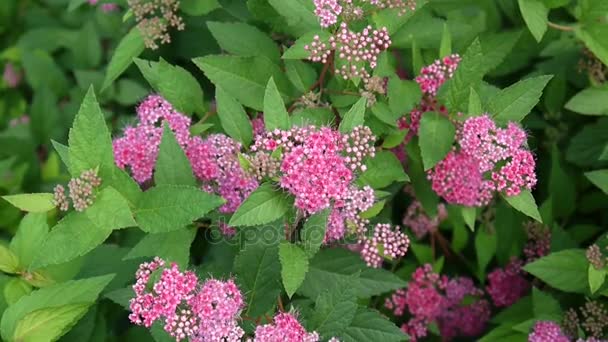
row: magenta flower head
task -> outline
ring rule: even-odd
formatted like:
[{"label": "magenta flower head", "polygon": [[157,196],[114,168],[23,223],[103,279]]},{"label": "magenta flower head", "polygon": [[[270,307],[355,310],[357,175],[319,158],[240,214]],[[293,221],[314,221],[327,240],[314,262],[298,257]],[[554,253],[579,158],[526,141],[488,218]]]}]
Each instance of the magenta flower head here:
[{"label": "magenta flower head", "polygon": [[506,307],[511,305],[529,292],[531,285],[525,278],[521,269],[521,261],[514,259],[503,268],[498,268],[488,274],[488,284],[486,289],[496,307]]},{"label": "magenta flower head", "polygon": [[307,332],[297,319],[296,315],[292,313],[287,313],[283,312],[276,315],[273,319],[273,323],[258,326],[255,331],[255,337],[254,342],[315,342],[319,341],[319,336],[317,332]]},{"label": "magenta flower head", "polygon": [[570,340],[562,331],[558,324],[550,321],[539,321],[534,324],[533,330],[528,336],[528,342],[569,342]]}]

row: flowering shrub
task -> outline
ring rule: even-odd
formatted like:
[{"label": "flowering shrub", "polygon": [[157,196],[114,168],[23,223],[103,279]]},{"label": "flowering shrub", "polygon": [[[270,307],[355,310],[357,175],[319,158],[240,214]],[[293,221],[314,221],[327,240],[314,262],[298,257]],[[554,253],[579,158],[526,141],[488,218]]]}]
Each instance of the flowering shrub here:
[{"label": "flowering shrub", "polygon": [[605,0],[242,0],[69,0],[35,1],[0,0],[1,69],[0,112],[0,336],[2,341],[114,341],[267,342],[468,341],[591,342],[608,341],[608,85],[608,6]]}]

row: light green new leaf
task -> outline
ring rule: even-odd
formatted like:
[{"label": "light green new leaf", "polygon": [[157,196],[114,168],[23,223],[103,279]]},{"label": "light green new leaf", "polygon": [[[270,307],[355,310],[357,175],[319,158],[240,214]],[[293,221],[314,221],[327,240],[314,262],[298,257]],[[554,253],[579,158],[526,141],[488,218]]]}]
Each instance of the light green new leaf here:
[{"label": "light green new leaf", "polygon": [[211,33],[222,49],[234,55],[243,56],[256,56],[268,58],[272,62],[278,64],[280,60],[280,53],[278,47],[274,41],[263,32],[253,26],[243,23],[229,23],[208,21],[207,25]]},{"label": "light green new leaf", "polygon": [[590,264],[588,270],[588,280],[590,289],[592,294],[593,294],[599,290],[602,286],[608,273],[607,269],[595,269],[595,267],[594,266]]},{"label": "light green new leaf", "polygon": [[19,270],[19,260],[17,256],[10,250],[6,247],[0,243],[0,271],[11,274],[16,274]]},{"label": "light green new leaf", "polygon": [[70,261],[89,252],[106,240],[113,230],[137,225],[132,215],[127,201],[120,193],[111,187],[105,187],[97,196],[94,203],[83,212],[72,212],[65,217],[51,230],[38,250],[30,266],[30,270],[37,269],[50,265],[55,265]]},{"label": "light green new leaf", "polygon": [[40,342],[54,341],[68,332],[70,328],[76,324],[87,312],[91,304],[70,304],[62,306],[41,309],[29,313],[18,322],[13,337],[15,341]]},{"label": "light green new leaf", "polygon": [[285,107],[285,104],[277,88],[273,78],[271,77],[268,82],[265,92],[264,99],[264,117],[265,129],[268,131],[272,131],[276,129],[289,130],[291,127],[289,115]]},{"label": "light green new leaf", "polygon": [[405,173],[401,164],[394,154],[388,151],[380,151],[372,158],[366,162],[367,170],[361,174],[357,181],[360,186],[369,185],[375,189],[380,189],[385,187],[394,182],[400,182],[409,181],[409,177]]},{"label": "light green new leaf", "polygon": [[27,269],[35,256],[46,239],[49,229],[46,219],[47,215],[43,213],[30,213],[23,217],[19,225],[18,229],[9,246],[10,250],[17,256],[22,267]]},{"label": "light green new leaf", "polygon": [[145,47],[143,38],[137,26],[131,29],[127,35],[125,35],[119,43],[114,52],[107,68],[106,75],[102,87],[102,91],[112,84],[131,64],[135,58],[143,52]]},{"label": "light green new leaf", "polygon": [[151,234],[146,234],[129,252],[123,259],[126,260],[144,257],[153,257],[157,256],[163,259],[173,261],[177,263],[182,267],[187,267],[190,255],[190,247],[196,234],[196,229],[193,228],[189,229],[181,229],[167,233]]},{"label": "light green new leaf", "polygon": [[584,293],[588,292],[588,262],[585,255],[585,251],[581,249],[569,249],[564,251],[555,252],[525,265],[523,269],[556,289],[568,292],[580,293]]},{"label": "light green new leaf", "polygon": [[605,193],[608,194],[608,169],[604,169],[602,170],[598,170],[585,173],[585,176],[595,185],[599,188]]},{"label": "light green new leaf", "polygon": [[4,287],[3,294],[5,299],[9,306],[14,304],[22,297],[32,292],[32,286],[22,279],[21,278],[13,277]]},{"label": "light green new leaf", "polygon": [[191,186],[159,185],[143,193],[134,212],[136,221],[142,230],[149,233],[163,233],[183,229],[193,221],[204,216],[209,212],[223,204],[225,202],[219,197],[202,191],[196,187]]},{"label": "light green new leaf", "polygon": [[[29,314],[43,309],[54,308],[59,308],[68,305],[78,304],[81,305],[89,305],[95,302],[99,294],[113,278],[115,275],[106,275],[99,277],[69,281],[37,290],[22,298],[15,304],[11,306],[5,311],[0,324],[0,329],[3,339],[9,341],[16,340],[15,332],[17,331],[17,327],[21,325],[20,332],[27,331],[27,325],[20,322],[27,318]],[[33,323],[31,320],[31,315],[28,322]]]},{"label": "light green new leaf", "polygon": [[488,104],[488,108],[496,121],[503,123],[512,121],[519,122],[530,112],[539,101],[543,90],[552,77],[546,75],[527,79],[518,82],[500,91],[498,95],[493,97]]},{"label": "light green new leaf", "polygon": [[135,63],[152,88],[156,91],[172,104],[175,109],[181,113],[190,114],[194,113],[203,114],[205,106],[203,102],[203,91],[200,85],[194,77],[185,69],[179,66],[173,66],[160,57],[159,63],[135,58]]},{"label": "light green new leaf", "polygon": [[608,115],[608,87],[598,87],[600,88],[590,87],[581,91],[575,95],[565,104],[565,108],[576,113],[587,115]]},{"label": "light green new leaf", "polygon": [[425,171],[430,169],[445,157],[452,148],[455,136],[455,127],[446,116],[435,112],[430,112],[423,115],[420,122],[419,133],[419,144],[423,163]]},{"label": "light green new leaf", "polygon": [[41,213],[46,212],[54,208],[55,206],[53,203],[53,193],[33,193],[31,194],[23,194],[2,196],[2,198],[10,203],[14,206],[24,211],[36,213]]},{"label": "light green new leaf", "polygon": [[235,270],[241,290],[247,298],[247,304],[244,315],[256,317],[265,313],[276,305],[277,299],[280,293],[281,269],[278,254],[278,247],[274,245],[261,244],[248,244],[237,256],[235,262]]},{"label": "light green new leaf", "polygon": [[256,189],[239,207],[230,219],[229,226],[253,226],[266,224],[274,221],[280,218],[290,209],[292,204],[290,199],[281,191],[274,188],[270,183],[265,183]]},{"label": "light green new leaf", "polygon": [[216,90],[217,111],[222,126],[228,135],[247,146],[251,143],[253,136],[253,129],[251,123],[247,114],[243,108],[236,99],[231,96],[222,88],[218,86]]},{"label": "light green new leaf", "polygon": [[356,313],[350,324],[340,335],[341,341],[348,342],[373,341],[394,342],[398,342],[406,340],[406,336],[404,332],[391,321],[377,311],[364,308],[359,308]]},{"label": "light green new leaf", "polygon": [[542,219],[539,212],[534,198],[532,194],[529,190],[523,190],[519,195],[513,196],[507,196],[503,194],[502,195],[506,202],[510,204],[513,208],[519,211],[541,223],[542,223]]},{"label": "light green new leaf", "polygon": [[308,258],[312,258],[319,250],[324,240],[325,236],[328,218],[330,214],[329,209],[325,209],[310,216],[305,222],[301,232],[302,240],[302,246]]},{"label": "light green new leaf", "polygon": [[191,165],[184,151],[177,141],[168,124],[165,122],[154,174],[154,180],[156,185],[179,185],[196,186],[196,180],[193,174]]},{"label": "light green new leaf", "polygon": [[351,108],[344,116],[341,123],[340,122],[339,131],[343,133],[348,133],[352,131],[356,126],[360,126],[364,124],[364,118],[366,110],[366,99],[362,96]]},{"label": "light green new leaf", "polygon": [[519,7],[525,22],[528,28],[536,40],[539,42],[541,41],[543,36],[547,29],[548,17],[548,9],[541,0],[518,0]]},{"label": "light green new leaf", "polygon": [[290,299],[300,286],[304,280],[305,276],[308,271],[308,259],[306,253],[299,246],[286,242],[282,242],[279,246],[279,257],[281,265],[281,275],[284,287]]}]

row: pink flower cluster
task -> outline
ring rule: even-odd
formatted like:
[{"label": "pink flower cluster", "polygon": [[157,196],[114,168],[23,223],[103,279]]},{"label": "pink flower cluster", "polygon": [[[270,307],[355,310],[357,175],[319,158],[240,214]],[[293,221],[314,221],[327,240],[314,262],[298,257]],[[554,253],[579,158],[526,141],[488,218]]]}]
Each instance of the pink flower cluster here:
[{"label": "pink flower cluster", "polygon": [[353,227],[354,232],[362,237],[370,221],[360,217],[361,213],[371,208],[375,200],[373,188],[366,186],[360,189],[351,184],[342,200],[335,201],[328,220],[324,242],[327,243],[340,240],[347,234],[347,227]]},{"label": "pink flower cluster", "polygon": [[399,230],[399,227],[393,227],[389,224],[377,224],[374,229],[373,234],[370,238],[366,238],[363,243],[363,247],[361,251],[361,256],[368,266],[376,268],[381,267],[384,260],[384,258],[394,259],[405,256],[410,244],[409,238]]},{"label": "pink flower cluster", "polygon": [[273,323],[259,326],[256,328],[254,342],[315,342],[319,341],[319,336],[317,332],[308,333],[298,321],[294,314],[288,313],[278,313],[273,319]]},{"label": "pink flower cluster", "polygon": [[241,144],[224,135],[218,134],[211,135],[205,139],[197,136],[191,136],[189,130],[191,123],[190,118],[174,110],[170,103],[156,95],[151,95],[138,107],[137,112],[139,123],[133,127],[127,127],[124,131],[124,136],[113,140],[114,155],[117,166],[124,169],[128,167],[136,181],[143,183],[151,179],[159,152],[159,147],[163,132],[162,124],[166,121],[174,133],[179,144],[184,150],[191,164],[194,173],[198,179],[202,181],[204,190],[217,193],[227,201],[219,210],[225,213],[234,212],[240,204],[258,185],[257,181],[243,171],[238,161],[238,154],[241,149]]},{"label": "pink flower cluster", "polygon": [[521,261],[514,259],[506,265],[504,269],[498,268],[488,274],[488,283],[486,290],[496,307],[506,307],[511,305],[529,292],[531,285],[529,281],[524,276],[522,269],[521,270],[522,265]]},{"label": "pink flower cluster", "polygon": [[529,222],[524,225],[528,239],[523,251],[526,258],[526,264],[549,254],[551,245],[551,232],[548,226],[535,222]]},{"label": "pink flower cluster", "polygon": [[[340,15],[343,14],[343,21],[349,21],[355,18],[360,18],[363,14],[363,9],[359,6],[355,6],[353,0],[314,0],[315,9],[314,13],[318,17],[321,27],[327,28],[337,23]],[[368,3],[378,8],[382,9],[386,8],[399,10],[398,15],[400,16],[406,13],[408,9],[413,11],[416,7],[416,0],[361,0],[361,3]]]},{"label": "pink flower cluster", "polygon": [[11,62],[7,62],[4,68],[3,75],[3,79],[6,84],[9,88],[16,88],[20,83],[22,79],[22,74]]},{"label": "pink flower cluster", "polygon": [[411,203],[407,209],[402,221],[404,225],[410,228],[418,240],[419,239],[423,239],[427,234],[431,234],[436,231],[440,223],[447,218],[447,211],[445,205],[442,203],[438,204],[437,209],[437,216],[430,218],[424,211],[420,202],[416,200]]},{"label": "pink flower cluster", "polygon": [[553,322],[549,321],[539,321],[534,324],[533,330],[528,336],[528,342],[569,342],[570,340],[562,331],[559,325]]},{"label": "pink flower cluster", "polygon": [[[207,341],[240,341],[245,332],[238,326],[237,321],[244,306],[243,297],[232,279],[225,282],[213,279],[208,280],[201,284],[195,274],[188,271],[181,273],[174,262],[169,268],[165,268],[165,262],[159,258],[155,258],[152,262],[141,264],[136,274],[136,282],[133,286],[135,296],[130,302],[131,313],[128,318],[135,324],[150,327],[156,320],[164,320],[164,330],[178,341],[188,338],[192,341],[200,342]],[[161,272],[159,280],[148,290],[148,282],[154,272]]]},{"label": "pink flower cluster", "polygon": [[388,8],[389,9],[398,9],[399,11],[398,15],[400,16],[405,14],[408,10],[414,11],[416,8],[416,0],[364,0],[364,2],[369,2],[370,4],[382,9]]},{"label": "pink flower cluster", "polygon": [[534,155],[524,147],[526,140],[526,133],[517,125],[511,122],[506,129],[497,127],[494,121],[487,114],[482,116],[468,118],[458,130],[457,139],[459,148],[452,151],[428,173],[434,191],[450,203],[468,206],[482,206],[488,204],[495,192],[503,192],[508,196],[516,196],[524,189],[532,189],[536,182]]},{"label": "pink flower cluster", "polygon": [[416,81],[420,86],[423,93],[435,97],[438,90],[446,81],[452,77],[461,60],[460,56],[457,54],[452,54],[434,62],[431,65],[423,67],[420,72],[420,75],[416,77]]},{"label": "pink flower cluster", "polygon": [[[428,334],[427,326],[432,322],[436,322],[445,340],[449,340],[457,336],[472,337],[481,333],[490,317],[490,306],[487,300],[481,299],[483,291],[475,287],[471,279],[462,277],[451,279],[433,272],[431,265],[427,264],[415,270],[407,290],[397,290],[385,303],[385,307],[393,311],[396,316],[403,316],[407,311],[412,317],[401,327],[410,337],[411,341],[416,341]],[[465,297],[472,297],[477,299],[469,304],[464,304]]]},{"label": "pink flower cluster", "polygon": [[339,0],[314,0],[315,9],[314,14],[319,18],[321,27],[326,28],[331,26],[337,23],[338,17],[342,12],[342,7]]},{"label": "pink flower cluster", "polygon": [[[98,174],[97,168],[84,171],[79,177],[72,178],[68,183],[69,195],[75,210],[81,212],[88,208],[94,201],[96,197],[96,188],[100,186],[102,181]],[[67,211],[69,208],[69,201],[66,195],[65,188],[61,185],[57,185],[54,189],[53,204],[62,211]]]}]

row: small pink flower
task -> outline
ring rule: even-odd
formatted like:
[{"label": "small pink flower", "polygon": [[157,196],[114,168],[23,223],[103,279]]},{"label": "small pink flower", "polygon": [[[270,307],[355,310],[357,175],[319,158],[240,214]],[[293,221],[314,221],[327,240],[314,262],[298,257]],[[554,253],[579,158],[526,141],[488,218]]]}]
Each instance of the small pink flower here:
[{"label": "small pink flower", "polygon": [[514,259],[503,269],[498,268],[488,274],[488,284],[486,289],[496,307],[506,307],[511,305],[529,292],[531,285],[524,277],[523,273],[521,270],[521,261]]},{"label": "small pink flower", "polygon": [[22,79],[22,74],[16,69],[12,63],[8,62],[5,66],[3,74],[3,78],[8,87],[12,88],[16,88],[20,83]]},{"label": "small pink flower", "polygon": [[258,326],[255,331],[255,337],[254,342],[315,342],[319,341],[319,336],[317,332],[307,332],[294,315],[290,313],[278,313],[273,319],[273,323]]},{"label": "small pink flower", "polygon": [[422,68],[418,77],[416,77],[416,81],[420,86],[423,93],[433,96],[436,96],[438,90],[446,81],[452,77],[461,60],[460,56],[457,54],[452,54],[454,55],[447,56],[440,60],[436,60],[433,64]]},{"label": "small pink flower", "polygon": [[528,339],[529,342],[569,342],[570,340],[562,331],[559,325],[553,322],[549,321],[539,321],[535,323],[533,328],[533,332],[529,334]]}]

